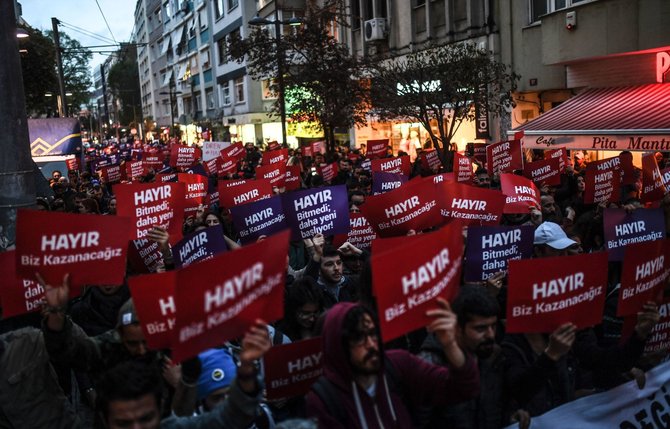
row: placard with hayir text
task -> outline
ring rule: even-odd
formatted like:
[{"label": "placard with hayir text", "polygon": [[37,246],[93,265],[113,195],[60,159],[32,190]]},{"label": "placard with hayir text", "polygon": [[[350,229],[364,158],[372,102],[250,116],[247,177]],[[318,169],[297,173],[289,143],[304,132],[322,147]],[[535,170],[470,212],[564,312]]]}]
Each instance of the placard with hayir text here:
[{"label": "placard with hayir text", "polygon": [[369,250],[371,247],[372,241],[379,237],[372,228],[364,215],[357,213],[350,213],[350,220],[349,218],[350,227],[349,232],[345,234],[338,234],[333,239],[333,245],[339,247],[346,242],[350,243],[361,250]]},{"label": "placard with hayir text", "polygon": [[384,238],[407,234],[411,230],[418,231],[442,224],[442,219],[437,202],[436,188],[432,182],[432,178],[413,180],[394,190],[383,194],[367,197],[364,205],[360,207],[361,211],[366,217],[379,236]]},{"label": "placard with hayir text", "polygon": [[292,231],[292,240],[300,240],[311,237],[317,234],[330,235],[349,232],[349,213],[347,189],[345,185],[333,186],[303,190],[282,194],[283,209],[288,224]]},{"label": "placard with hayir text", "polygon": [[129,241],[128,250],[128,260],[135,273],[142,274],[157,272],[158,267],[162,267],[164,263],[162,254],[158,243],[147,239],[139,239]]},{"label": "placard with hayir text", "polygon": [[224,175],[234,173],[237,171],[237,166],[238,162],[244,158],[246,154],[246,150],[241,142],[237,142],[226,148],[220,151],[221,162],[219,165],[218,174],[223,176]]},{"label": "placard with hayir text", "polygon": [[232,207],[230,210],[235,228],[243,244],[254,242],[261,236],[269,236],[289,228],[283,210],[282,201],[280,196],[273,197],[242,205]]},{"label": "placard with hayir text", "polygon": [[458,220],[462,222],[466,225],[498,225],[501,221],[503,209],[505,205],[506,197],[499,191],[450,182],[443,182],[435,186],[437,190],[436,194],[441,216],[446,220]]},{"label": "placard with hayir text", "polygon": [[367,140],[366,155],[367,158],[371,159],[383,157],[387,154],[387,148],[389,144],[389,139],[380,139],[378,140]]},{"label": "placard with hayir text", "polygon": [[407,182],[407,176],[401,174],[382,172],[373,172],[372,177],[372,195],[377,195],[385,193],[393,190],[398,188]]},{"label": "placard with hayir text", "polygon": [[618,201],[620,197],[621,170],[619,157],[614,157],[592,162],[587,165],[585,176],[584,204],[595,204],[603,202]]},{"label": "placard with hayir text", "polygon": [[288,160],[288,148],[284,148],[284,149],[269,151],[262,153],[262,165],[284,164],[285,165]]},{"label": "placard with hayir text", "polygon": [[553,149],[544,151],[544,156],[545,160],[552,159],[559,159],[559,173],[561,174],[565,172],[565,168],[568,162],[567,151],[563,146],[562,148]]},{"label": "placard with hayir text", "polygon": [[406,177],[404,178],[409,178],[411,167],[410,159],[409,155],[406,155],[398,157],[375,159],[371,160],[371,170],[373,173],[380,172],[400,174]]},{"label": "placard with hayir text", "polygon": [[533,253],[534,228],[530,226],[469,226],[467,235],[464,271],[464,281],[469,282],[482,282],[497,273],[507,271],[508,261],[513,260],[527,259],[532,257]]},{"label": "placard with hayir text", "polygon": [[19,210],[17,218],[16,249],[16,267],[18,276],[26,279],[36,279],[35,275],[38,271],[48,284],[61,285],[65,274],[70,273],[70,284],[75,286],[90,285],[118,285],[123,283],[125,272],[128,239],[131,234],[131,224],[128,218],[113,216],[91,215],[25,210]]},{"label": "placard with hayir text", "polygon": [[171,146],[170,153],[170,166],[176,168],[186,168],[191,166],[196,163],[199,158],[201,158],[201,149],[195,146],[191,146],[175,144]]},{"label": "placard with hayir text", "polygon": [[181,268],[202,261],[212,258],[217,254],[229,250],[223,236],[223,230],[220,225],[215,225],[190,234],[186,236],[173,247],[172,252],[176,267]]},{"label": "placard with hayir text", "polygon": [[184,212],[185,216],[194,215],[197,209],[200,205],[205,205],[207,201],[208,189],[208,177],[197,174],[178,173],[178,182],[184,183],[185,187],[184,208]]},{"label": "placard with hayir text", "polygon": [[310,391],[312,384],[323,374],[323,344],[321,336],[300,341],[272,347],[264,357],[263,364],[267,400],[275,400],[305,395]]},{"label": "placard with hayir text", "polygon": [[176,322],[176,314],[175,295],[178,271],[167,271],[162,273],[132,277],[128,279],[128,284],[135,308],[148,348],[155,350],[167,349],[171,347],[171,341]]},{"label": "placard with hayir text", "polygon": [[462,183],[472,183],[474,175],[473,170],[473,165],[470,159],[466,156],[462,155],[458,153],[454,153],[453,166],[453,171],[457,182]]},{"label": "placard with hayir text", "polygon": [[286,170],[285,179],[285,185],[286,191],[291,191],[295,190],[300,189],[302,184],[301,181],[301,169],[300,165],[294,165],[292,166],[287,166]]},{"label": "placard with hayir text", "polygon": [[589,254],[509,261],[509,282],[507,300],[507,318],[506,333],[551,333],[562,324],[571,322],[581,329],[601,324],[607,288],[608,259],[606,251]]},{"label": "placard with hayir text", "polygon": [[630,213],[623,209],[619,209],[609,208],[604,210],[603,218],[604,228],[605,247],[608,252],[610,261],[619,261],[623,260],[624,252],[625,247],[631,244],[657,240],[665,238],[666,232],[664,217],[662,209],[647,209],[639,208]]},{"label": "placard with hayir text", "polygon": [[233,181],[228,181],[224,180],[218,182],[219,198],[219,205],[229,209],[235,206],[253,202],[273,196],[272,187],[269,180],[251,180],[240,183]]},{"label": "placard with hayir text", "polygon": [[105,183],[119,183],[122,179],[122,171],[120,165],[112,165],[110,166],[102,167],[99,171],[101,179]]},{"label": "placard with hayir text", "polygon": [[397,237],[388,240],[380,239],[375,241],[374,248],[371,259],[374,297],[376,297],[382,341],[386,342],[412,331],[426,326],[433,320],[426,315],[426,311],[437,307],[435,300],[440,297],[450,300],[457,295],[460,282],[460,274],[462,263],[462,227],[458,224],[452,224],[430,233],[405,238],[401,247],[397,245]]},{"label": "placard with hayir text", "polygon": [[560,162],[560,158],[550,158],[548,159],[527,163],[524,166],[523,173],[525,177],[540,185],[555,186],[560,186],[561,183],[560,170],[559,166]]},{"label": "placard with hayir text", "polygon": [[327,164],[317,167],[319,175],[323,178],[324,182],[330,182],[337,176],[338,172],[338,162],[332,162],[334,163]]},{"label": "placard with hayir text", "polygon": [[256,179],[261,180],[265,179],[270,181],[271,186],[280,188],[284,187],[284,184],[286,173],[287,168],[285,163],[277,163],[275,164],[265,165],[261,165],[256,167]]},{"label": "placard with hayir text", "polygon": [[516,170],[521,170],[523,167],[521,144],[521,140],[511,140],[502,142],[491,144],[486,147],[487,165],[487,170],[490,176],[496,173],[499,174]]},{"label": "placard with hayir text", "polygon": [[618,295],[617,316],[620,317],[637,314],[637,312],[642,310],[642,306],[648,301],[657,301],[659,294],[662,298],[664,286],[670,272],[670,239],[661,239],[648,242],[627,245],[624,250],[623,266],[621,277],[621,285]]},{"label": "placard with hayir text", "polygon": [[37,281],[17,276],[15,265],[16,260],[15,251],[0,252],[0,275],[2,279],[2,285],[0,288],[0,301],[2,308],[2,317],[5,319],[19,315],[39,311],[43,308],[41,304],[44,297],[44,289]]},{"label": "placard with hayir text", "polygon": [[642,184],[641,199],[643,203],[662,200],[666,192],[666,189],[654,154],[646,154],[642,156]]},{"label": "placard with hayir text", "polygon": [[116,185],[113,189],[117,199],[117,215],[127,217],[131,219],[134,231],[128,238],[133,239],[145,238],[152,227],[157,226],[165,228],[170,235],[170,243],[174,244],[182,238],[182,225],[184,217],[184,206],[185,184],[175,182],[167,183],[140,183]]},{"label": "placard with hayir text", "polygon": [[540,197],[540,192],[533,182],[524,177],[513,174],[501,174],[500,179],[502,192],[506,195],[506,202],[502,213],[509,214],[516,214],[514,213],[528,214],[532,206],[539,210],[541,206]]},{"label": "placard with hayir text", "polygon": [[[670,351],[670,297],[663,297],[658,304],[659,320],[653,328],[645,343],[643,354],[649,354]],[[624,318],[624,322],[622,330],[622,342],[628,339],[634,332],[635,327],[637,323],[637,315],[635,314]]]},{"label": "placard with hayir text", "polygon": [[172,339],[173,359],[178,362],[196,355],[204,350],[221,344],[225,341],[240,337],[256,319],[260,318],[269,323],[281,319],[283,315],[283,305],[277,305],[283,301],[289,238],[289,231],[274,235],[259,243],[255,243],[232,252],[218,255],[213,258],[185,268],[178,272],[175,304],[178,309],[174,334]]},{"label": "placard with hayir text", "polygon": [[434,148],[430,150],[424,150],[420,155],[420,160],[422,167],[426,170],[433,171],[437,171],[441,166],[441,162],[437,152]]},{"label": "placard with hayir text", "polygon": [[125,163],[126,171],[126,176],[128,180],[135,181],[139,179],[139,178],[147,173],[147,169],[142,161],[129,161]]}]

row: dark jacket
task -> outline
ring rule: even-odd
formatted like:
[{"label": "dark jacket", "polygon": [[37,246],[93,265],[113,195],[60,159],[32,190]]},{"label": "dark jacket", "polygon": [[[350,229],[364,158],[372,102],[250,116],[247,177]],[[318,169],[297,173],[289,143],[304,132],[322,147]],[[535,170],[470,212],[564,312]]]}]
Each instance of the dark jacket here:
[{"label": "dark jacket", "polygon": [[115,293],[111,295],[106,295],[97,287],[91,287],[79,298],[74,301],[70,308],[70,314],[74,323],[78,325],[90,336],[96,336],[115,328],[118,318],[118,312],[122,305],[131,297],[127,287],[124,285]]},{"label": "dark jacket", "polygon": [[338,285],[330,284],[320,277],[319,272],[319,265],[311,258],[305,269],[304,275],[312,277],[317,283],[321,289],[324,299],[324,308],[329,309],[339,302],[356,302],[359,298],[359,281],[358,276],[352,275],[343,275]]},{"label": "dark jacket", "polygon": [[[505,426],[505,405],[504,380],[505,370],[504,357],[500,348],[496,346],[493,355],[486,359],[477,359],[477,365],[480,376],[480,392],[478,396],[470,400],[451,405],[430,410],[426,419],[426,428],[473,429],[496,429]],[[433,334],[429,334],[421,347],[420,357],[430,363],[441,366],[448,366],[448,362],[444,353],[442,346]]]},{"label": "dark jacket", "polygon": [[[349,360],[348,353],[342,340],[342,329],[345,316],[357,304],[349,303],[342,303],[333,307],[327,314],[323,330],[324,379],[331,384],[338,400],[326,405],[313,388],[306,398],[307,415],[318,418],[319,427],[323,429],[340,428],[363,428],[363,420],[367,427],[372,429],[381,427],[380,423],[386,428],[414,428],[410,411],[424,404],[442,405],[464,401],[474,397],[479,391],[479,378],[474,361],[470,359],[461,370],[453,370],[429,364],[403,350],[396,350],[385,353],[377,380],[374,399],[355,383]],[[328,409],[333,406],[341,407],[342,418],[334,416]],[[389,381],[389,371],[394,373],[394,381]],[[385,368],[385,364],[391,365],[393,369]]]}]

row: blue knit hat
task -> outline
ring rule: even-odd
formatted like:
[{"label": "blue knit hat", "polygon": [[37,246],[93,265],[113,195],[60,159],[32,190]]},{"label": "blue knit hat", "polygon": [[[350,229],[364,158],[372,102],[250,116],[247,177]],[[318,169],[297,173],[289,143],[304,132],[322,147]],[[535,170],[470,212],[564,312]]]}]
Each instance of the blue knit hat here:
[{"label": "blue knit hat", "polygon": [[198,355],[202,365],[197,387],[198,400],[202,400],[216,390],[230,386],[236,375],[236,365],[232,356],[227,349],[210,349]]}]

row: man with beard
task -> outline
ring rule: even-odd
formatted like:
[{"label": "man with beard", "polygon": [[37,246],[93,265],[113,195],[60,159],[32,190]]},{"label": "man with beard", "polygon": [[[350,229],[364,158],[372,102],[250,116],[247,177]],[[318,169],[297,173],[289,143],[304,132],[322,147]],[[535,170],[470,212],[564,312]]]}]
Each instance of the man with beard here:
[{"label": "man with beard", "polygon": [[313,386],[306,399],[307,414],[318,419],[319,427],[324,429],[343,428],[406,428],[417,427],[413,421],[413,411],[426,404],[441,406],[464,401],[476,396],[479,386],[478,374],[474,360],[467,355],[456,340],[456,317],[445,300],[438,298],[437,303],[438,307],[425,313],[432,320],[427,329],[435,334],[450,367],[429,364],[404,350],[383,351],[376,322],[371,311],[360,305],[352,303],[339,303],[327,312],[323,330],[323,375]]},{"label": "man with beard", "polygon": [[[495,341],[498,321],[499,307],[497,301],[483,286],[475,285],[462,287],[452,306],[457,317],[456,340],[463,350],[476,356],[480,377],[480,395],[466,402],[428,411],[425,421],[425,427],[446,427],[454,429],[496,429],[511,423],[505,418],[504,369],[504,359],[500,348]],[[442,366],[450,365],[435,334],[430,334],[423,343],[419,356],[428,362]],[[514,421],[520,421],[522,427],[528,427],[528,414],[521,410],[514,415]]]},{"label": "man with beard", "polygon": [[563,217],[560,209],[556,203],[554,197],[551,195],[546,194],[541,196],[541,207],[542,217],[543,221],[553,222],[560,225],[563,223]]}]

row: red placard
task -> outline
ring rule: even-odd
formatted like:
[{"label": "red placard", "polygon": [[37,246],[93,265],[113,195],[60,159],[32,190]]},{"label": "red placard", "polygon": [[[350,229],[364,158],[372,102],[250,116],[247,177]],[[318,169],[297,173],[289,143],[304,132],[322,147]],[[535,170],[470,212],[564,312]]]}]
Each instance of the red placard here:
[{"label": "red placard", "polygon": [[521,144],[521,140],[511,140],[502,142],[491,144],[486,147],[487,164],[487,168],[489,175],[493,175],[495,173],[504,173],[510,171],[522,169],[523,165],[522,157]]},{"label": "red placard", "polygon": [[323,345],[321,337],[317,337],[293,343],[272,347],[264,357],[263,363],[266,391],[266,399],[271,400],[300,396],[308,393],[313,383],[319,378],[323,371]]},{"label": "red placard", "polygon": [[285,176],[287,167],[285,163],[275,163],[277,164],[265,165],[261,165],[256,167],[256,179],[266,179],[270,181],[271,186],[275,186],[280,188],[284,187]]},{"label": "red placard", "polygon": [[598,161],[591,162],[586,169],[585,180],[584,203],[589,204],[604,202],[619,201],[620,177],[621,172],[620,167],[620,157],[614,157]]},{"label": "red placard", "polygon": [[221,160],[219,157],[215,157],[203,163],[205,169],[208,175],[211,176],[217,174],[218,174],[219,168],[220,163],[221,165]]},{"label": "red placard", "polygon": [[389,139],[382,139],[378,140],[367,140],[367,146],[366,157],[372,159],[386,156],[387,150],[389,143]]},{"label": "red placard", "polygon": [[170,348],[176,317],[175,293],[177,280],[177,271],[168,271],[163,273],[132,277],[128,280],[128,284],[136,311],[149,349],[157,350]]},{"label": "red placard", "polygon": [[197,161],[202,156],[200,148],[193,146],[189,146],[176,144],[171,146],[170,153],[170,166],[177,168],[185,168],[194,165]]},{"label": "red placard", "polygon": [[649,301],[656,301],[658,296],[662,296],[664,284],[670,272],[670,239],[658,240],[628,245],[624,251],[623,267],[617,309],[617,316],[621,317],[635,314],[642,309],[643,304]]},{"label": "red placard", "polygon": [[155,175],[155,182],[158,183],[162,183],[177,182],[178,178],[177,173],[160,173]]},{"label": "red placard", "polygon": [[219,174],[223,175],[236,172],[237,170],[237,164],[246,154],[246,150],[241,142],[237,142],[220,151],[220,155],[222,162],[219,167]]},{"label": "red placard", "polygon": [[[656,353],[666,351],[670,348],[670,297],[664,297],[661,302],[658,309],[660,318],[658,322],[652,330],[645,343],[644,354]],[[622,340],[628,339],[633,333],[637,320],[636,316],[625,317],[622,332]]]},{"label": "red placard", "polygon": [[453,171],[457,182],[471,183],[473,179],[473,167],[472,163],[468,157],[461,155],[457,153],[454,153],[453,167]]},{"label": "red placard", "polygon": [[433,149],[429,150],[424,150],[420,155],[420,160],[424,169],[432,171],[437,171],[441,166],[441,162],[438,155],[437,151]]},{"label": "red placard", "polygon": [[508,260],[509,278],[506,333],[550,333],[562,324],[569,322],[574,323],[580,329],[600,324],[602,319],[607,288],[608,257],[606,252],[525,260]]},{"label": "red placard", "polygon": [[537,161],[525,164],[523,171],[524,176],[536,183],[541,185],[543,184],[549,186],[560,186],[561,182],[560,171],[559,164],[560,166],[560,158],[550,158],[543,160]]},{"label": "red placard", "polygon": [[333,162],[333,163],[320,166],[318,168],[319,175],[322,177],[325,182],[329,182],[337,176],[338,170],[338,162]]},{"label": "red placard", "polygon": [[[449,173],[444,173],[432,176],[430,176],[432,179],[434,184],[447,183],[456,183],[455,174],[452,172]],[[415,181],[416,178],[411,179]]]},{"label": "red placard", "polygon": [[394,190],[383,194],[368,197],[365,204],[360,209],[380,237],[389,237],[406,234],[410,230],[421,230],[441,224],[442,220],[437,203],[436,190],[431,178],[413,180]]},{"label": "red placard", "polygon": [[301,188],[301,169],[300,165],[295,165],[293,166],[287,166],[285,178],[285,183],[286,191],[296,190]]},{"label": "red placard", "polygon": [[278,142],[276,141],[270,141],[268,144],[268,151],[274,151],[280,148],[280,146]]},{"label": "red placard", "polygon": [[530,207],[535,207],[539,209],[541,207],[540,200],[540,192],[533,182],[523,177],[512,174],[501,174],[500,177],[502,191],[507,197],[505,207],[502,213],[529,213]]},{"label": "red placard", "polygon": [[193,356],[206,349],[220,344],[224,341],[239,337],[258,317],[270,322],[283,318],[283,306],[277,304],[283,302],[285,275],[290,233],[285,231],[257,243],[251,244],[235,251],[217,255],[213,258],[187,267],[178,272],[176,295],[176,304],[179,309],[172,344],[174,360],[180,361]]},{"label": "red placard", "polygon": [[300,148],[302,157],[312,157],[313,155],[312,146],[310,145],[306,146],[303,146]]},{"label": "red placard", "polygon": [[434,301],[438,296],[450,300],[456,296],[460,282],[463,246],[462,241],[462,228],[458,223],[446,226],[435,232],[403,238],[402,245],[398,245],[399,238],[387,240],[375,240],[371,259],[374,295],[376,298],[383,343],[429,324],[433,320],[426,315],[426,311],[436,307]]},{"label": "red placard", "polygon": [[326,142],[324,141],[315,141],[310,144],[313,156],[314,155],[318,153],[325,154],[326,150],[325,145],[326,147]]},{"label": "red placard", "polygon": [[174,244],[181,239],[184,208],[185,184],[176,182],[166,183],[143,183],[116,185],[113,189],[117,199],[117,215],[131,218],[134,231],[127,239],[140,239],[145,237],[153,226],[160,226],[167,229],[170,236],[170,243]]},{"label": "red placard", "polygon": [[220,206],[228,208],[266,198],[270,198],[273,194],[272,187],[269,180],[259,180],[253,180],[231,186],[229,181],[219,181],[218,185]]},{"label": "red placard", "polygon": [[288,157],[288,148],[278,150],[272,150],[269,152],[264,152],[262,156],[262,165],[286,164]]},{"label": "red placard", "polygon": [[136,240],[130,240],[128,248],[128,260],[135,273],[143,274],[156,272],[158,267],[164,264],[163,258],[158,243],[145,239],[140,239]]},{"label": "red placard", "polygon": [[440,214],[447,220],[458,220],[462,222],[466,225],[496,225],[500,224],[504,207],[507,198],[500,191],[447,182],[441,182],[437,187],[438,204],[440,208]]},{"label": "red placard", "polygon": [[104,183],[116,183],[120,182],[122,178],[121,175],[121,165],[114,165],[112,166],[102,167],[99,171],[101,178]]},{"label": "red placard", "polygon": [[123,283],[125,272],[127,245],[131,232],[130,219],[118,216],[86,215],[26,210],[19,210],[17,220],[16,264],[17,272],[22,278],[35,279],[35,273],[39,272],[49,285],[61,285],[65,273],[70,273],[70,281],[72,285],[118,285]]},{"label": "red placard", "polygon": [[641,201],[645,203],[662,200],[666,192],[666,189],[654,154],[647,154],[642,157],[642,179],[643,188],[641,194]]},{"label": "red placard", "polygon": [[178,173],[178,181],[185,184],[184,213],[187,216],[195,213],[199,205],[205,205],[207,201],[208,183],[208,178],[198,174]]},{"label": "red placard", "polygon": [[126,175],[129,180],[134,181],[141,177],[142,175],[146,174],[146,167],[142,161],[131,161],[125,163],[126,171]]},{"label": "red placard", "polygon": [[487,150],[486,152],[487,143],[471,143],[466,143],[466,153],[477,161],[483,164],[486,162],[487,156]]},{"label": "red placard", "polygon": [[365,216],[359,213],[350,213],[349,217],[350,231],[346,234],[339,234],[334,236],[333,241],[334,246],[338,247],[347,242],[348,242],[360,249],[364,250],[368,250],[371,246],[373,240],[378,238],[377,233],[373,230]]},{"label": "red placard", "polygon": [[164,164],[163,162],[164,158],[162,153],[160,154],[152,155],[148,154],[142,159],[143,164],[147,170],[151,169],[155,170],[159,170],[163,168]]},{"label": "red placard", "polygon": [[547,150],[544,152],[544,156],[545,160],[552,159],[559,159],[559,173],[563,173],[568,162],[567,153],[566,149],[563,147],[557,149]]},{"label": "red placard", "polygon": [[382,172],[398,174],[402,174],[409,178],[411,170],[411,164],[409,155],[405,155],[405,156],[390,158],[375,159],[371,161],[371,172]]},{"label": "red placard", "polygon": [[75,157],[67,159],[66,162],[67,169],[70,171],[80,171],[80,160],[78,156],[75,156]]}]

